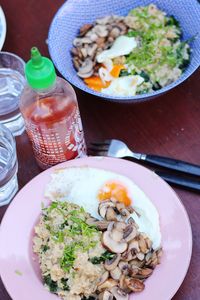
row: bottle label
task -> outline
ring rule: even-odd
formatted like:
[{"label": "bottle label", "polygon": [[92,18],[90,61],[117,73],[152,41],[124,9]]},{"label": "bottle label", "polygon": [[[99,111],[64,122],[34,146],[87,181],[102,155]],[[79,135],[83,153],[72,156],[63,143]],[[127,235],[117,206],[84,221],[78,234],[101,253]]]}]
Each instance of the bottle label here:
[{"label": "bottle label", "polygon": [[73,114],[65,119],[59,122],[57,122],[48,126],[47,125],[35,124],[26,119],[25,123],[27,132],[32,143],[33,148],[36,159],[39,165],[43,168],[47,168],[53,165],[75,158],[81,157],[86,155],[86,149],[82,124],[78,108],[76,108]]}]

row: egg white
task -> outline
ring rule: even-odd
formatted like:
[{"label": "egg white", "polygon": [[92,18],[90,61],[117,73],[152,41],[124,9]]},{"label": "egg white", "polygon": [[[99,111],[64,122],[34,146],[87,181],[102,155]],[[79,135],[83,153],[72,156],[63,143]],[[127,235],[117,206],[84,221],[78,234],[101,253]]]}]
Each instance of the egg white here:
[{"label": "egg white", "polygon": [[103,93],[108,95],[119,96],[135,96],[136,94],[136,90],[139,85],[144,82],[144,80],[141,76],[137,75],[132,75],[128,76],[125,76],[117,78],[114,78],[111,82],[111,84],[106,88],[104,88],[100,91]]},{"label": "egg white", "polygon": [[127,55],[135,48],[137,47],[137,43],[135,38],[133,37],[123,36],[119,36],[114,42],[111,48],[107,50],[102,51],[98,56],[97,54],[97,61],[98,63],[102,63],[108,59],[112,59],[120,56]]},{"label": "egg white", "polygon": [[51,180],[45,190],[45,196],[53,201],[59,200],[72,202],[82,207],[94,217],[96,218],[100,218],[98,214],[98,203],[99,205],[98,195],[99,191],[107,182],[112,181],[121,183],[128,190],[128,194],[132,202],[132,205],[138,214],[133,213],[132,216],[138,225],[140,231],[145,233],[152,240],[154,249],[157,249],[161,243],[161,237],[158,212],[156,208],[148,198],[130,179],[122,175],[112,172],[106,170],[87,167],[71,167],[69,168],[61,169],[54,172],[51,176]]}]

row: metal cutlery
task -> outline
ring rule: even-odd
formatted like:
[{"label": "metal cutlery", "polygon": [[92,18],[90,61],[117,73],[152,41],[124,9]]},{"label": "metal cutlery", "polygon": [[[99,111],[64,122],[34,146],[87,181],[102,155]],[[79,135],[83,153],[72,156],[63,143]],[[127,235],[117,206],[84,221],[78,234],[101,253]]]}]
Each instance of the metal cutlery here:
[{"label": "metal cutlery", "polygon": [[89,148],[89,149],[93,154],[101,156],[107,156],[121,158],[128,157],[133,158],[137,160],[144,161],[156,166],[164,167],[168,169],[177,171],[192,175],[199,176],[200,176],[200,166],[196,165],[190,163],[175,159],[161,156],[148,154],[138,153],[131,151],[125,143],[119,140],[113,139],[109,140],[107,140],[100,142],[93,142]]},{"label": "metal cutlery", "polygon": [[[88,150],[89,150],[91,154],[98,156],[106,156],[118,158],[133,158],[137,160],[150,163],[155,166],[163,167],[170,170],[179,171],[174,174],[171,172],[156,170],[154,172],[170,184],[177,185],[184,188],[195,191],[200,191],[200,176],[200,166],[192,164],[182,161],[171,158],[164,157],[155,155],[144,154],[140,153],[136,153],[130,150],[126,144],[119,140],[113,139],[111,140],[106,140],[102,142],[92,142]],[[192,175],[193,178],[186,177],[183,175]]]}]

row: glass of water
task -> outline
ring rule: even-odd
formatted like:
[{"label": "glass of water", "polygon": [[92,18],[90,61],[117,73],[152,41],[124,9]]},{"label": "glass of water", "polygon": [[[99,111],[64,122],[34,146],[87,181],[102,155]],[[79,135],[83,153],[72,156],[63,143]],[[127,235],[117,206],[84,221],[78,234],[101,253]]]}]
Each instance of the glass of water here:
[{"label": "glass of water", "polygon": [[16,151],[16,147],[15,140],[12,134],[8,128],[1,124],[0,125],[0,206],[2,206],[8,204],[12,199],[18,190],[18,182],[17,177],[18,165]]},{"label": "glass of water", "polygon": [[0,52],[0,123],[5,125],[6,127],[10,129],[15,136],[22,134],[25,128],[23,119],[19,110],[19,101],[21,94],[26,82],[24,72],[25,62],[21,58],[14,54],[7,52]]}]

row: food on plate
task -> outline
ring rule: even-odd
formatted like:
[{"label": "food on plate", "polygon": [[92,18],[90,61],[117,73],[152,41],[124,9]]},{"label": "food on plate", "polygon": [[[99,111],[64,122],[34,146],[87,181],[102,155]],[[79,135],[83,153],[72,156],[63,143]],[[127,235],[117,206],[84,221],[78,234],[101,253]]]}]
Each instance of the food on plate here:
[{"label": "food on plate", "polygon": [[[88,167],[72,167],[58,170],[52,174],[52,178],[46,189],[45,196],[52,201],[59,199],[72,202],[82,207],[95,218],[99,218],[98,209],[99,200],[101,201],[113,198],[120,202],[124,202],[125,205],[132,205],[137,213],[134,212],[131,216],[138,223],[140,231],[146,233],[153,242],[154,248],[158,248],[161,243],[161,236],[159,222],[159,215],[156,208],[144,193],[127,177],[110,171]],[[140,192],[140,198],[135,197],[135,194]],[[140,218],[137,217],[140,213]]]},{"label": "food on plate", "polygon": [[[44,284],[51,292],[56,294],[65,300],[84,300],[88,299],[111,300],[127,300],[130,292],[142,292],[145,287],[144,281],[151,276],[156,266],[160,263],[162,252],[160,240],[152,240],[148,233],[141,231],[135,219],[135,214],[139,220],[145,212],[142,207],[138,210],[134,204],[135,200],[133,196],[134,188],[129,190],[131,186],[128,178],[108,171],[84,167],[74,167],[55,171],[45,193],[53,200],[48,207],[43,207],[39,223],[35,227],[35,235],[33,241],[33,250],[38,256]],[[150,202],[140,201],[149,208],[151,214],[153,211]],[[97,180],[103,178],[98,186]],[[86,181],[82,180],[85,173]],[[95,179],[93,186],[91,178]],[[84,193],[91,189],[91,193]],[[75,192],[78,187],[79,193]],[[158,233],[160,231],[158,222]]]},{"label": "food on plate", "polygon": [[172,16],[168,16],[154,4],[136,8],[131,10],[127,16],[121,16],[111,15],[96,19],[93,24],[85,24],[80,29],[79,35],[74,39],[72,51],[73,61],[78,76],[83,79],[86,85],[93,90],[101,92],[105,94],[116,96],[132,96],[151,92],[160,89],[177,80],[181,75],[189,63],[190,59],[190,47],[188,41],[181,41],[182,32],[178,21]]}]

